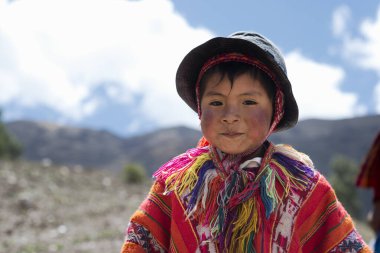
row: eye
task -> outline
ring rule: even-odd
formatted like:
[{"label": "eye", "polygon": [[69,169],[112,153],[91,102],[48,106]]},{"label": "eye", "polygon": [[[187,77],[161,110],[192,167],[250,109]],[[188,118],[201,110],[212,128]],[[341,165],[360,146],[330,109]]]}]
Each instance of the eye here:
[{"label": "eye", "polygon": [[211,101],[209,104],[209,105],[214,106],[220,106],[224,104],[220,101]]},{"label": "eye", "polygon": [[243,103],[245,105],[253,105],[257,104],[257,102],[253,100],[244,100]]}]

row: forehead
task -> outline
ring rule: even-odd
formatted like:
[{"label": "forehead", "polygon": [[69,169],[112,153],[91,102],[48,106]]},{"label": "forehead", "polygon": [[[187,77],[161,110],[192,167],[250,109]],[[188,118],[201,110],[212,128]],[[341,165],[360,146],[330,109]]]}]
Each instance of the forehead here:
[{"label": "forehead", "polygon": [[268,75],[261,70],[255,66],[247,63],[237,62],[232,61],[230,62],[225,62],[217,64],[206,71],[203,75],[200,81],[199,86],[198,101],[201,101],[206,87],[212,84],[216,85],[226,77],[230,80],[231,85],[233,85],[236,78],[237,77],[248,72],[253,80],[259,80],[266,93],[271,100],[273,100],[276,88],[273,82]]},{"label": "forehead", "polygon": [[237,90],[243,92],[247,92],[255,90],[259,90],[267,94],[266,90],[264,89],[264,85],[261,80],[252,76],[247,72],[245,73],[241,73],[233,78],[229,78],[226,74],[218,73],[214,73],[208,76],[207,80],[205,80],[203,90],[203,95],[207,95],[211,91],[219,91],[224,90],[228,92],[232,89]]}]

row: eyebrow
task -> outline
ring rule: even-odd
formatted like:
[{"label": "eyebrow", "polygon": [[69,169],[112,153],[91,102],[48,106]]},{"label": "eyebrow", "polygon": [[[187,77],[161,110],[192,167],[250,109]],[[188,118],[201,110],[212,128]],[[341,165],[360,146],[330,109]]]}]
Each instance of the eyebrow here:
[{"label": "eyebrow", "polygon": [[224,98],[225,95],[219,92],[213,91],[209,91],[203,95],[206,96],[223,96]]},{"label": "eyebrow", "polygon": [[257,95],[262,96],[263,94],[263,93],[258,91],[255,91],[251,92],[246,92],[238,95],[241,96],[246,96]]}]

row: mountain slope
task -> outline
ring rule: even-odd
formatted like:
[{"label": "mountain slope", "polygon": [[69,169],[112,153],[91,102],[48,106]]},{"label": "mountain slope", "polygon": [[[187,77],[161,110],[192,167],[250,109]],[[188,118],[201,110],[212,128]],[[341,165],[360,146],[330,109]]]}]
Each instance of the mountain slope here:
[{"label": "mountain slope", "polygon": [[189,148],[195,146],[201,135],[199,131],[184,127],[178,127],[159,130],[145,135],[128,138],[123,138],[106,131],[100,131],[89,129],[76,128],[48,123],[35,122],[31,121],[14,121],[6,124],[7,130],[24,146],[23,159],[34,161],[39,161],[43,159],[50,159],[54,164],[71,165],[80,165],[87,168],[104,168],[114,170],[120,170],[125,164],[134,162],[142,164],[149,172],[153,171],[167,160],[181,152],[185,151]]},{"label": "mountain slope", "polygon": [[123,139],[106,131],[98,131],[90,129],[83,129],[64,126],[50,123],[27,121],[14,121],[6,124],[7,129],[22,145],[24,149],[23,153],[23,157],[28,160],[37,161],[47,158],[58,164],[73,165],[81,165],[87,167],[104,168],[113,166],[114,161],[118,161],[123,155]]},{"label": "mountain slope", "polygon": [[[33,161],[39,161],[44,158],[49,158],[54,163],[72,165],[81,165],[85,167],[119,170],[127,163],[134,162],[142,164],[151,173],[170,158],[195,146],[201,135],[199,131],[184,127],[176,127],[158,130],[148,134],[127,138],[123,138],[106,131],[100,131],[89,129],[82,129],[37,122],[25,121],[15,121],[5,124],[8,130],[24,147],[24,158]],[[302,121],[294,128],[287,131],[274,134],[270,139],[275,143],[287,143],[310,156],[319,170],[323,173],[327,173],[329,162],[334,155],[341,154],[349,157],[360,164],[380,128],[380,115],[339,120],[308,120]]]},{"label": "mountain slope", "polygon": [[311,157],[317,169],[324,173],[327,172],[331,159],[336,155],[340,154],[346,156],[360,164],[364,158],[370,146],[376,135],[380,130],[380,115],[375,116],[370,116],[339,120],[310,120],[302,121],[294,128],[282,133],[275,134],[270,138],[276,143],[286,143],[307,154]]}]

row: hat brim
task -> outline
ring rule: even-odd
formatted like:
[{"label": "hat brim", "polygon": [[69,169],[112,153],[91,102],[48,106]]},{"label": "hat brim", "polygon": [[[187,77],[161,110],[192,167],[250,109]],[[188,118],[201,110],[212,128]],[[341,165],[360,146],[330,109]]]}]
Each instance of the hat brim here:
[{"label": "hat brim", "polygon": [[276,62],[271,55],[256,45],[243,39],[219,37],[216,37],[200,45],[189,52],[183,59],[178,68],[176,76],[176,85],[177,91],[181,98],[197,113],[196,84],[199,73],[204,63],[212,57],[220,54],[229,53],[240,53],[258,59],[273,71],[278,78],[281,89],[284,94],[284,113],[283,117],[275,129],[275,131],[281,131],[293,127],[298,122],[298,107],[295,99],[293,95],[291,84],[286,75]]}]

